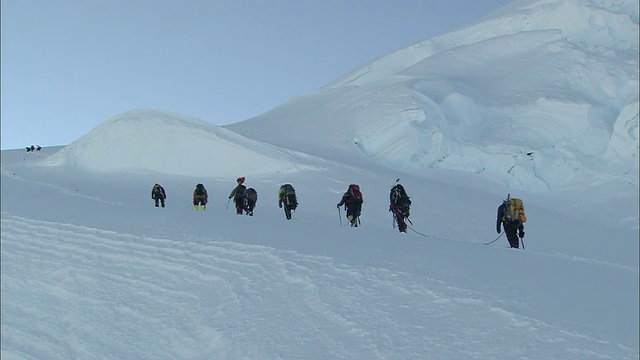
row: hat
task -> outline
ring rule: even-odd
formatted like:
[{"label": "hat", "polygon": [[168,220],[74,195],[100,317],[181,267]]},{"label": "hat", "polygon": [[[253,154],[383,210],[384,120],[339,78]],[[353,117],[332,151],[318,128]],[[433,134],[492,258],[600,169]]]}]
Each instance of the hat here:
[{"label": "hat", "polygon": [[245,179],[245,177],[239,177],[241,178],[237,178],[237,182],[240,184],[244,183]]}]

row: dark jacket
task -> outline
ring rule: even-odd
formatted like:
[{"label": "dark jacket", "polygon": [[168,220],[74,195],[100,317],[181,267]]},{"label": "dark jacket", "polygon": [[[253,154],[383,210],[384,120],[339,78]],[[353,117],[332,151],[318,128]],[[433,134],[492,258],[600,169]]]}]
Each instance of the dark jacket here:
[{"label": "dark jacket", "polygon": [[[523,221],[518,220],[510,222],[504,221],[503,217],[504,212],[507,205],[505,201],[498,207],[497,214],[496,229],[497,233],[501,233],[500,225],[504,222],[504,223],[514,227],[517,228],[518,232],[522,234],[524,234],[524,226],[522,222]],[[519,236],[522,237],[524,236]]]},{"label": "dark jacket", "polygon": [[198,199],[203,199],[205,203],[208,199],[208,194],[206,188],[205,189],[203,185],[202,187],[202,191],[200,194],[197,186],[195,190],[194,189],[193,196],[194,202]]},{"label": "dark jacket", "polygon": [[402,213],[406,212],[407,214],[411,204],[411,200],[404,189],[402,185],[398,184],[391,189],[390,194],[390,210],[397,209]]},{"label": "dark jacket", "polygon": [[355,198],[350,191],[346,191],[343,195],[340,202],[336,205],[339,207],[343,205],[344,205],[348,208],[349,207],[355,206],[359,207],[362,205],[363,201],[360,199]]},{"label": "dark jacket", "polygon": [[155,198],[162,199],[166,199],[166,194],[164,189],[161,185],[157,184],[152,188],[151,195],[152,199],[157,199]]},{"label": "dark jacket", "polygon": [[244,192],[246,188],[247,187],[242,184],[238,184],[232,191],[229,196],[229,199],[234,198],[234,200],[238,201],[242,201]]}]

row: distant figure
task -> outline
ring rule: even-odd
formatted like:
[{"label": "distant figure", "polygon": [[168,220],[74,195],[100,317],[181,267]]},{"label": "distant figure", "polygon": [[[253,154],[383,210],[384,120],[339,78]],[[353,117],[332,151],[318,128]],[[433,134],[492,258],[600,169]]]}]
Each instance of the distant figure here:
[{"label": "distant figure", "polygon": [[204,185],[200,183],[198,184],[197,184],[195,189],[193,193],[193,200],[194,210],[199,210],[198,205],[202,211],[206,211],[206,205],[208,201],[208,196],[207,191],[204,186]]},{"label": "distant figure", "polygon": [[155,203],[155,207],[159,207],[159,202],[163,208],[165,207],[165,203],[166,195],[164,188],[160,185],[156,183],[153,187],[151,193],[151,198],[154,199]]},{"label": "distant figure", "polygon": [[33,145],[31,145],[30,150],[32,152],[36,151],[35,150],[35,146]]},{"label": "distant figure", "polygon": [[344,204],[346,212],[346,216],[352,227],[357,227],[358,225],[359,217],[361,214],[363,199],[362,195],[360,191],[359,185],[355,184],[350,184],[347,190],[344,194],[341,200],[337,205],[337,208],[339,208]]},{"label": "distant figure", "polygon": [[31,147],[27,146],[26,149],[27,152],[30,152],[31,151]]},{"label": "distant figure", "polygon": [[38,152],[42,150],[42,147],[39,145],[37,145],[37,148],[36,148]]},{"label": "distant figure", "polygon": [[246,215],[253,216],[253,211],[256,205],[257,201],[257,193],[255,189],[253,188],[249,188],[245,190],[244,190],[243,194],[244,202],[244,209],[246,213]]},{"label": "distant figure", "polygon": [[517,198],[511,198],[509,194],[507,198],[499,207],[497,213],[497,218],[496,229],[498,234],[502,233],[500,227],[502,223],[508,241],[511,248],[519,248],[519,239],[521,239],[525,236],[523,223],[527,220],[524,212],[524,208],[522,200]]},{"label": "distant figure", "polygon": [[278,195],[279,201],[278,200],[279,208],[283,208],[284,203],[284,210],[287,221],[292,218],[292,211],[295,211],[298,205],[297,199],[294,187],[290,184],[283,184],[279,189]]},{"label": "distant figure", "polygon": [[237,185],[232,191],[229,196],[229,200],[233,198],[236,210],[236,214],[241,215],[243,214],[244,206],[244,191],[246,190],[246,186],[243,185],[245,178],[240,176],[237,180]]},{"label": "distant figure", "polygon": [[389,211],[393,213],[394,219],[398,226],[398,230],[401,232],[406,233],[407,229],[406,221],[410,214],[410,209],[411,201],[404,188],[401,184],[398,183],[391,188],[390,195],[390,204]]}]

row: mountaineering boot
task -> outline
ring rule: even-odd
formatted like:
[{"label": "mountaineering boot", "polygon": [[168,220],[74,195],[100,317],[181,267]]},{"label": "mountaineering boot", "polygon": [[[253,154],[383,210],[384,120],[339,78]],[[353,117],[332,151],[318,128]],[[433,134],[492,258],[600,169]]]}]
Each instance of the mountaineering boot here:
[{"label": "mountaineering boot", "polygon": [[203,211],[207,210],[206,209],[205,205],[200,205],[200,206],[202,210]]},{"label": "mountaineering boot", "polygon": [[194,205],[194,210],[198,211],[198,205]]}]

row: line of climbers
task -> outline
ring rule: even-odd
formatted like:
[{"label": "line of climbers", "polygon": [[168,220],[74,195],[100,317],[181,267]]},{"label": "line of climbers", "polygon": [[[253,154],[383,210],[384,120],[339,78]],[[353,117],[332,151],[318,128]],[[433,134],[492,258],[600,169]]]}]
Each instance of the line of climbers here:
[{"label": "line of climbers", "polygon": [[[520,240],[525,236],[523,224],[526,220],[522,199],[511,198],[510,193],[498,208],[496,227],[497,234],[501,234],[501,225],[503,228],[511,248],[519,248]],[[389,210],[392,214],[394,222],[394,229],[397,225],[399,232],[406,233],[408,227],[407,222],[411,223],[410,217],[410,208],[412,203],[404,187],[398,181],[390,190],[389,199]],[[252,216],[257,202],[257,193],[255,188],[246,188],[244,176],[236,179],[237,184],[228,197],[229,201],[233,198],[236,214]],[[343,205],[346,212],[346,217],[352,227],[357,227],[360,223],[363,200],[359,185],[355,184],[350,184],[337,205],[338,212]],[[297,197],[294,187],[288,183],[280,186],[278,193],[278,207],[284,209],[286,219],[290,220],[298,205]],[[195,210],[205,210],[208,199],[207,191],[203,184],[198,183],[193,193],[193,205]],[[166,192],[162,186],[156,183],[153,187],[151,197],[155,200],[155,207],[165,207]]]},{"label": "line of climbers", "polygon": [[[244,185],[245,177],[241,177],[236,180],[237,184],[228,197],[229,201],[233,198],[236,211],[236,214],[241,215],[244,213],[249,216],[253,216],[253,211],[257,203],[258,196],[257,191],[253,188],[248,188]],[[297,208],[298,204],[295,190],[291,184],[285,184],[280,187],[278,195],[280,208],[284,207],[285,215],[288,220],[291,219],[292,213]],[[208,194],[206,189],[202,183],[198,183],[193,192],[193,202],[194,210],[200,210],[205,211],[208,200]],[[155,203],[155,207],[165,207],[166,191],[161,185],[156,183],[153,187],[151,193],[151,197]]]},{"label": "line of climbers", "polygon": [[37,145],[37,147],[33,145],[29,146],[26,147],[26,151],[29,152],[33,152],[38,151],[38,152],[42,150],[42,147],[39,145]]}]

